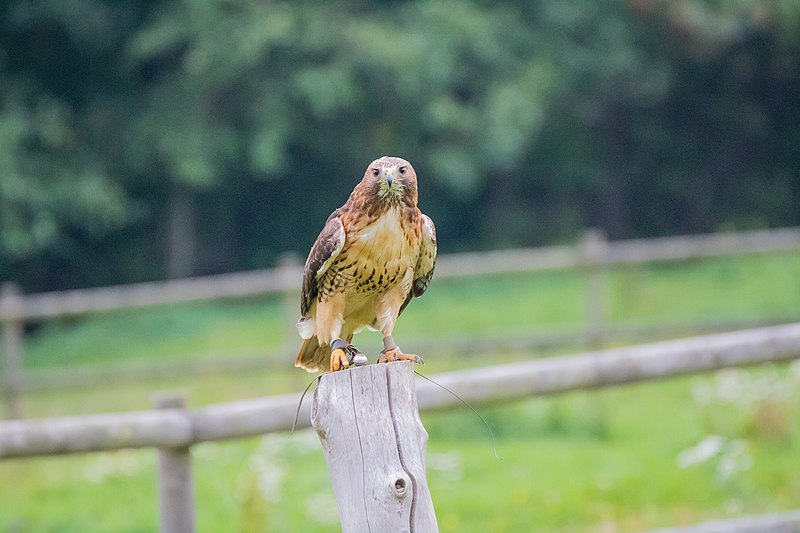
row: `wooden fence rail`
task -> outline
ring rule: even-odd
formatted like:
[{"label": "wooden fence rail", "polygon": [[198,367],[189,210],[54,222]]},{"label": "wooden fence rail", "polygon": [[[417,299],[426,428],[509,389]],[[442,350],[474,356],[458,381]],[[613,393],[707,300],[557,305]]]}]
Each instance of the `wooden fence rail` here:
[{"label": "wooden fence rail", "polygon": [[[431,377],[472,403],[507,401],[535,395],[543,395],[657,379],[730,367],[788,360],[800,357],[800,323],[784,325],[613,349],[439,374]],[[183,447],[201,442],[240,438],[290,429],[299,401],[298,393],[201,407],[191,410],[165,408],[151,411],[0,422],[0,459],[149,447]],[[426,381],[417,383],[418,406],[422,411],[458,406],[460,402],[444,390]],[[298,423],[300,427],[309,425],[310,408],[307,401],[303,406]]]},{"label": "wooden fence rail", "polygon": [[[725,255],[800,250],[800,228],[780,229],[607,242],[603,233],[596,230],[588,230],[577,244],[529,249],[442,255],[438,260],[436,278],[449,279],[480,275],[516,273],[582,267],[586,278],[586,323],[581,336],[589,347],[601,347],[608,334],[603,287],[605,266]],[[298,256],[287,255],[275,269],[200,277],[189,279],[22,295],[14,284],[4,284],[0,297],[0,321],[3,327],[4,349],[2,386],[7,419],[22,417],[20,398],[26,381],[22,371],[22,335],[25,322],[104,311],[276,293],[283,295],[288,333],[295,318],[295,304],[300,284],[302,265]]]},{"label": "wooden fence rail", "polygon": [[796,533],[800,532],[800,510],[757,516],[751,516],[726,520],[714,521],[687,526],[673,527],[650,531],[649,533]]}]

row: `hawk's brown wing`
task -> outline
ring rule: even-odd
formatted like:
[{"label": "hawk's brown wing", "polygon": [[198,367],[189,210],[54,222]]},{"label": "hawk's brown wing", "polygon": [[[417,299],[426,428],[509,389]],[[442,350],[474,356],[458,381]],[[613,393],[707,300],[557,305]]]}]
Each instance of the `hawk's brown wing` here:
[{"label": "hawk's brown wing", "polygon": [[345,243],[345,230],[337,211],[332,214],[312,247],[305,264],[302,287],[301,300],[301,315],[307,319],[312,306],[317,297],[319,288],[319,281],[340,253]]},{"label": "hawk's brown wing", "polygon": [[420,297],[426,290],[433,276],[435,266],[437,250],[436,232],[434,223],[427,215],[421,214],[421,221],[422,227],[420,249],[420,253],[415,267],[413,284],[410,291],[400,309],[398,315],[402,312],[409,303],[412,297]]}]

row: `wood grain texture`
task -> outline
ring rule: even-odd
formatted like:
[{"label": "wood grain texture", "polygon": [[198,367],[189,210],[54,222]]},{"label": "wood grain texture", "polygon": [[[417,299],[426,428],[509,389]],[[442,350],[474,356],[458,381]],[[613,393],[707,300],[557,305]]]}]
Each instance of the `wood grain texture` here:
[{"label": "wood grain texture", "polygon": [[425,474],[425,456],[427,434],[419,418],[416,401],[412,362],[399,362],[360,367],[321,376],[312,406],[312,424],[319,436],[331,476],[337,500],[343,533],[356,532],[392,532],[425,533],[438,531],[432,501]]}]

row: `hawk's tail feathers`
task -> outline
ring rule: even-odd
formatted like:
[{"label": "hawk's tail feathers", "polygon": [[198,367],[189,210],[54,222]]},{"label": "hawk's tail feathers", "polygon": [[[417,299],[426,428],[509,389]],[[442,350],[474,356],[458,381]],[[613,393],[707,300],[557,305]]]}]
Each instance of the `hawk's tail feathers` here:
[{"label": "hawk's tail feathers", "polygon": [[315,335],[304,341],[301,347],[295,362],[295,367],[302,368],[309,372],[316,372],[326,368],[325,363],[330,360],[331,350],[330,345],[320,345]]}]

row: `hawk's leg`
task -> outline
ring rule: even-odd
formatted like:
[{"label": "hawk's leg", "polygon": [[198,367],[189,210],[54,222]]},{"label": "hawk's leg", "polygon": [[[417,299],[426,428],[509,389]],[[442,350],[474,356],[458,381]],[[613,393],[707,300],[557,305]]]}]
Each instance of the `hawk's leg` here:
[{"label": "hawk's leg", "polygon": [[381,351],[381,355],[378,360],[378,363],[384,363],[405,360],[409,360],[419,364],[424,364],[424,360],[419,355],[413,354],[406,354],[401,351],[394,341],[393,337],[390,335],[386,335],[383,340],[384,346],[384,350]]},{"label": "hawk's leg", "polygon": [[331,351],[330,368],[332,372],[348,368],[352,364],[357,366],[361,366],[367,362],[366,356],[362,353],[353,345],[341,338],[336,338],[331,343],[332,353]]},{"label": "hawk's leg", "polygon": [[[345,300],[344,293],[331,294],[325,299],[320,299],[317,304],[316,319],[316,334],[320,345],[329,344],[331,348],[330,359],[330,372],[348,368],[352,364],[358,364],[362,361],[357,357],[361,353],[350,342],[352,338],[352,332],[343,331],[343,314],[345,306]],[[364,358],[363,353],[360,358]]]}]

